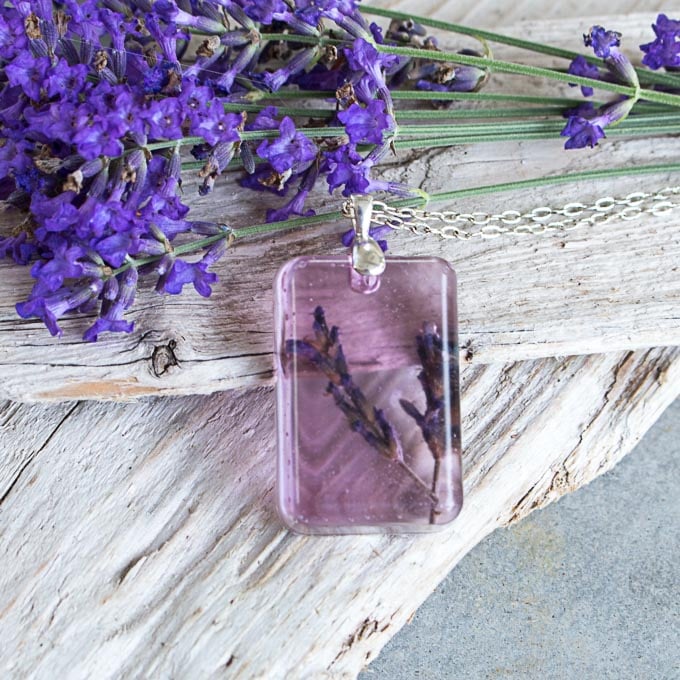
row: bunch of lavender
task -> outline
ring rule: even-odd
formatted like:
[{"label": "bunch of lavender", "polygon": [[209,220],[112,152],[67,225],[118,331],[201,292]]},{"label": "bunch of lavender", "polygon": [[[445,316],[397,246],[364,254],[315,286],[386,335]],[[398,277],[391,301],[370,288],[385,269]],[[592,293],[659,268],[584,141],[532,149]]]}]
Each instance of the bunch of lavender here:
[{"label": "bunch of lavender", "polygon": [[[209,295],[217,276],[207,270],[226,249],[227,226],[191,220],[180,196],[183,159],[181,148],[189,144],[200,163],[201,193],[207,193],[236,156],[249,174],[242,183],[256,190],[286,194],[293,186],[294,196],[267,216],[273,221],[305,213],[304,201],[321,171],[325,171],[331,190],[342,186],[346,193],[392,188],[369,180],[370,168],[384,155],[383,134],[395,126],[385,74],[399,59],[378,55],[373,46],[375,37],[351,0],[289,4],[223,0],[195,3],[162,1],[36,1],[3,3],[0,15],[0,200],[29,214],[14,234],[0,239],[0,252],[21,264],[34,263],[30,271],[36,282],[29,300],[16,305],[21,317],[41,317],[53,335],[61,332],[57,320],[69,311],[90,309],[99,303],[99,317],[84,337],[92,341],[103,331],[130,331],[133,326],[122,318],[134,299],[138,275],[153,274],[157,290],[176,295],[189,283],[202,295]],[[336,118],[344,128],[344,138],[325,149],[297,129],[292,119],[267,106],[250,121],[239,103],[252,92],[273,92],[292,84],[312,89],[343,88],[345,101]],[[295,43],[294,38],[319,38],[321,21],[328,21],[347,47],[340,52],[332,45]],[[181,62],[194,32],[204,35],[190,66]],[[205,250],[200,260],[188,262],[180,254]],[[356,148],[366,142],[377,146],[372,153],[362,155]],[[262,139],[253,155],[247,139]],[[190,235],[208,237],[187,244]]]},{"label": "bunch of lavender", "polygon": [[[619,51],[619,35],[596,27],[585,38],[601,59],[578,56],[569,73],[496,60],[487,52],[443,51],[425,25],[563,56],[565,52],[491,33],[372,8],[359,9],[357,0],[155,0],[7,0],[0,9],[0,201],[26,214],[12,234],[0,237],[0,254],[30,267],[35,284],[29,299],[16,305],[21,317],[40,317],[54,335],[60,333],[58,319],[70,311],[98,310],[98,317],[84,337],[94,341],[102,331],[132,331],[123,314],[132,305],[139,278],[152,276],[158,291],[178,295],[188,283],[206,297],[217,277],[210,270],[233,238],[249,231],[192,219],[179,191],[188,171],[198,171],[204,195],[232,168],[243,186],[281,196],[282,203],[266,215],[273,228],[310,224],[306,199],[320,179],[344,195],[384,191],[412,197],[409,188],[374,178],[373,169],[392,151],[515,138],[519,130],[530,138],[554,137],[561,130],[554,119],[525,119],[532,113],[498,110],[498,120],[466,124],[476,112],[440,110],[460,97],[486,101],[478,91],[493,70],[542,77],[612,92],[620,97],[598,108],[585,104],[569,114],[567,148],[593,146],[614,123],[621,123],[639,102],[678,107],[678,78],[671,73],[642,73],[653,89],[642,89],[640,74]],[[677,67],[678,24],[661,14],[655,25],[656,41],[643,46],[645,64],[653,69]],[[331,105],[305,109],[270,106],[272,98],[284,95]],[[430,101],[438,110],[405,109],[394,106],[399,99]],[[364,18],[370,13],[392,18],[387,32]],[[493,101],[526,103],[520,95],[492,95]],[[660,129],[650,113],[646,130],[674,131],[675,121]],[[621,124],[618,132],[638,134],[642,126]],[[564,104],[550,113],[561,116]]]}]

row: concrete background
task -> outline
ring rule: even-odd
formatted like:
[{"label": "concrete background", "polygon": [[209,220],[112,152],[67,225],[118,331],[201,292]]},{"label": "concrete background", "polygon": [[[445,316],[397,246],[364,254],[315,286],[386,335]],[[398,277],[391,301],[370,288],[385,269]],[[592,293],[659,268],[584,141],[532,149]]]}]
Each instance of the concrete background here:
[{"label": "concrete background", "polygon": [[437,679],[462,678],[469,680],[497,678],[659,680],[680,678],[680,577],[680,399],[671,406],[630,455],[606,475],[512,527],[496,531],[472,550],[415,614],[414,620],[397,634],[360,676],[361,680]]}]

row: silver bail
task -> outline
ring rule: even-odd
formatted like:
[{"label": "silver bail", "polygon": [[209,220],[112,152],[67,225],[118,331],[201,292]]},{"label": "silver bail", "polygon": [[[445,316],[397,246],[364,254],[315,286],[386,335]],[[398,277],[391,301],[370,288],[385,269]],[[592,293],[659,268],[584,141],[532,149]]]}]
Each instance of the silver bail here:
[{"label": "silver bail", "polygon": [[369,235],[373,201],[370,195],[355,194],[350,197],[351,205],[351,211],[355,235],[352,253],[352,266],[357,273],[363,276],[379,276],[384,272],[386,265],[385,255],[376,240]]}]

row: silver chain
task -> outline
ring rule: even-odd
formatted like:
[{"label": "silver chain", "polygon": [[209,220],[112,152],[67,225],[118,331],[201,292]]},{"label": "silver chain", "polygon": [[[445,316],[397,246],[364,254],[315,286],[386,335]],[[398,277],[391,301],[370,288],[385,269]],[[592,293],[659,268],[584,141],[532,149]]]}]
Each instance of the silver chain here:
[{"label": "silver chain", "polygon": [[[633,192],[622,198],[604,197],[590,204],[571,202],[561,208],[539,207],[527,212],[508,210],[495,214],[481,212],[463,213],[449,210],[439,211],[411,208],[395,208],[382,201],[374,201],[371,222],[377,225],[387,225],[398,230],[407,230],[420,236],[433,235],[448,239],[454,238],[463,240],[494,238],[505,234],[536,235],[570,231],[585,226],[603,225],[617,219],[629,221],[637,220],[645,215],[662,216],[667,215],[680,206],[680,186],[668,187],[653,193]],[[343,208],[345,213],[350,209],[346,204]]]}]

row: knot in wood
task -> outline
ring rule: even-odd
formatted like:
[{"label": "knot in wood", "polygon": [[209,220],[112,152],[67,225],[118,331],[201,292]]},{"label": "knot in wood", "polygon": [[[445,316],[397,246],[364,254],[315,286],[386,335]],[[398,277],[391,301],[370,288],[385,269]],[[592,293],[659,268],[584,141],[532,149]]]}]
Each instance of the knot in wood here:
[{"label": "knot in wood", "polygon": [[177,345],[176,340],[172,339],[165,345],[159,345],[155,346],[151,357],[151,367],[153,374],[157,377],[161,377],[168,372],[171,367],[180,365],[174,351]]}]

